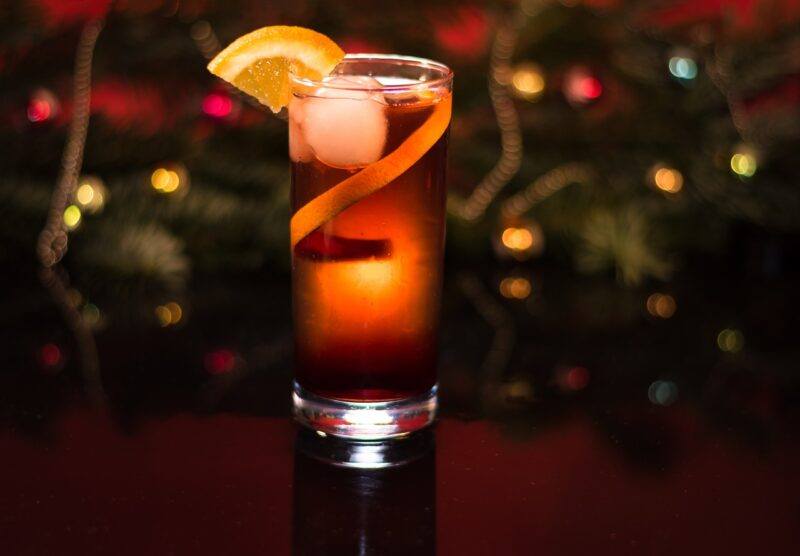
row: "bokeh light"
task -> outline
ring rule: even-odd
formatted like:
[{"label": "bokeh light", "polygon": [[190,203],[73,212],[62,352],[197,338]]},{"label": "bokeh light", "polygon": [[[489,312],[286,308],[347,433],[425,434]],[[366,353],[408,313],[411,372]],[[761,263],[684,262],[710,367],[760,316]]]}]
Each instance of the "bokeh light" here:
[{"label": "bokeh light", "polygon": [[40,348],[37,353],[37,359],[41,367],[46,370],[53,370],[59,367],[62,362],[62,352],[58,345],[54,343],[47,343]]},{"label": "bokeh light", "polygon": [[523,260],[539,254],[544,250],[544,236],[541,227],[535,222],[519,223],[506,227],[500,235],[499,240],[504,252],[519,260]]},{"label": "bokeh light", "polygon": [[527,278],[521,277],[506,277],[500,282],[499,289],[500,292],[504,297],[512,299],[525,299],[530,295],[532,288],[531,283]]},{"label": "bokeh light", "polygon": [[156,168],[152,173],[150,179],[151,186],[158,192],[166,195],[175,194],[176,192],[185,193],[188,188],[188,173],[185,167],[180,164],[169,164]]},{"label": "bokeh light", "polygon": [[202,100],[202,109],[205,114],[214,118],[225,118],[231,115],[233,108],[233,100],[227,94],[220,92],[214,92],[209,94]]},{"label": "bokeh light", "polygon": [[511,84],[515,95],[526,100],[535,100],[544,92],[545,86],[545,78],[541,69],[538,65],[529,63],[524,63],[515,68],[511,78]]},{"label": "bokeh light", "polygon": [[56,96],[51,91],[41,88],[33,92],[29,99],[26,112],[28,120],[33,123],[41,123],[53,119],[58,113],[60,109],[60,104]]},{"label": "bokeh light", "polygon": [[80,305],[83,301],[83,297],[81,293],[76,288],[69,288],[66,292],[67,299],[71,306],[76,307]]},{"label": "bokeh light", "polygon": [[755,157],[752,153],[744,151],[733,153],[730,162],[731,170],[740,177],[751,177],[756,173],[757,167],[757,161]]},{"label": "bokeh light", "polygon": [[603,86],[601,82],[587,67],[582,66],[578,66],[569,70],[565,76],[563,87],[563,93],[569,102],[580,105],[587,104],[600,98],[603,92]]},{"label": "bokeh light", "polygon": [[174,325],[180,322],[183,316],[183,311],[180,305],[176,302],[169,302],[165,304],[157,306],[154,311],[156,317],[160,325],[163,327]]},{"label": "bokeh light", "polygon": [[533,244],[533,236],[531,232],[524,228],[512,228],[504,229],[502,236],[503,244],[510,249],[514,250],[523,251],[529,249]]},{"label": "bokeh light", "polygon": [[662,191],[673,194],[678,193],[683,187],[684,180],[681,172],[676,169],[661,165],[658,165],[652,169],[652,182],[655,187]]},{"label": "bokeh light", "polygon": [[648,389],[648,398],[651,403],[662,406],[669,406],[675,403],[678,398],[678,387],[674,382],[666,380],[657,380],[650,385]]},{"label": "bokeh light", "polygon": [[658,293],[652,293],[647,299],[646,304],[646,308],[649,314],[653,316],[665,319],[671,318],[674,314],[677,308],[675,300],[671,295]]},{"label": "bokeh light", "polygon": [[63,220],[65,227],[69,230],[75,230],[80,224],[82,217],[81,211],[79,207],[75,205],[69,205],[64,211],[63,216]]},{"label": "bokeh light", "polygon": [[518,403],[529,402],[534,399],[534,388],[530,381],[525,379],[517,379],[504,384],[502,389],[502,393],[506,401]]},{"label": "bokeh light", "polygon": [[682,80],[692,80],[697,76],[698,70],[696,62],[691,58],[687,56],[676,56],[669,58],[668,66],[670,73],[675,77]]},{"label": "bokeh light", "polygon": [[81,315],[85,324],[91,328],[97,328],[102,323],[102,315],[100,309],[94,304],[89,302],[85,304],[81,312]]},{"label": "bokeh light", "polygon": [[107,199],[107,191],[102,181],[98,178],[94,176],[84,176],[79,179],[74,198],[76,204],[83,210],[91,214],[101,211]]},{"label": "bokeh light", "polygon": [[741,331],[737,329],[727,328],[719,332],[717,339],[717,345],[721,351],[729,353],[737,353],[743,349],[744,345],[744,337]]},{"label": "bokeh light", "polygon": [[213,375],[226,374],[234,370],[236,363],[236,356],[233,351],[226,349],[218,349],[207,354],[204,359],[205,368],[208,373]]},{"label": "bokeh light", "polygon": [[584,389],[590,383],[590,374],[587,368],[580,366],[574,366],[570,367],[561,367],[556,373],[556,382],[559,388],[564,392],[576,392]]}]

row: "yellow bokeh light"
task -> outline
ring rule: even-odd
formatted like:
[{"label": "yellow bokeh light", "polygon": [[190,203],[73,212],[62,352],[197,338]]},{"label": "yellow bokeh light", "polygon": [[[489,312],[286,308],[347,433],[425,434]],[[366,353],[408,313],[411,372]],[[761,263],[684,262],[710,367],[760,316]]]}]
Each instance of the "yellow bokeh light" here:
[{"label": "yellow bokeh light", "polygon": [[84,307],[82,312],[82,316],[85,323],[91,327],[96,325],[100,323],[101,318],[101,314],[99,308],[92,303],[87,303]]},{"label": "yellow bokeh light", "polygon": [[176,191],[180,185],[180,178],[177,172],[170,170],[168,173],[168,181],[161,190],[166,193],[170,193]]},{"label": "yellow bokeh light", "polygon": [[63,221],[65,225],[68,230],[72,230],[76,229],[79,225],[82,217],[81,212],[78,206],[74,205],[70,205],[64,210],[63,217]]},{"label": "yellow bokeh light", "polygon": [[515,69],[511,78],[511,84],[517,96],[529,100],[533,100],[543,93],[545,86],[545,79],[540,68],[532,64],[525,64]]},{"label": "yellow bokeh light", "polygon": [[530,249],[533,245],[534,238],[532,232],[525,228],[519,228],[511,227],[506,229],[505,229],[502,235],[502,242],[507,248],[516,251],[524,251]]},{"label": "yellow bokeh light", "polygon": [[163,305],[157,306],[154,311],[156,317],[162,327],[165,327],[177,324],[182,318],[183,312],[181,306],[175,302],[170,302]]},{"label": "yellow bokeh light", "polygon": [[175,302],[170,302],[165,305],[171,315],[171,323],[174,324],[178,323],[181,319],[183,314],[181,306]]},{"label": "yellow bokeh light", "polygon": [[739,176],[750,177],[755,174],[757,167],[757,162],[754,156],[751,154],[743,152],[736,152],[731,158],[730,164],[731,170]]},{"label": "yellow bokeh light", "polygon": [[677,170],[672,168],[662,167],[657,169],[653,177],[654,183],[658,189],[670,193],[677,193],[683,188],[683,175]]},{"label": "yellow bokeh light", "polygon": [[81,209],[85,213],[93,214],[98,212],[103,208],[107,191],[101,179],[95,176],[81,176],[74,194],[74,201]]},{"label": "yellow bokeh light", "polygon": [[95,196],[95,192],[91,184],[87,183],[82,183],[76,191],[76,199],[79,204],[85,206],[91,204]]},{"label": "yellow bokeh light", "polygon": [[165,168],[158,168],[152,173],[151,178],[151,184],[153,188],[160,191],[164,189],[164,187],[168,185],[170,179],[169,176],[169,171]]},{"label": "yellow bokeh light", "polygon": [[530,281],[523,277],[507,277],[502,280],[499,287],[501,295],[507,298],[520,299],[525,299],[530,295],[532,288]]},{"label": "yellow bokeh light", "polygon": [[523,401],[530,400],[533,396],[533,388],[529,381],[523,380],[516,380],[505,385],[505,390],[506,398],[510,400]]},{"label": "yellow bokeh light", "polygon": [[155,308],[155,315],[159,322],[159,324],[163,327],[169,326],[171,323],[171,313],[167,307],[162,305],[160,305]]},{"label": "yellow bokeh light", "polygon": [[175,192],[181,186],[181,179],[179,174],[174,170],[170,170],[166,168],[158,168],[151,174],[151,184],[153,188],[160,192],[169,194]]},{"label": "yellow bokeh light", "polygon": [[667,319],[673,316],[677,308],[675,300],[671,295],[658,293],[654,293],[647,298],[646,305],[647,311],[652,315],[661,318]]},{"label": "yellow bokeh light", "polygon": [[734,329],[724,329],[717,335],[717,344],[720,350],[729,353],[737,353],[744,347],[744,337],[740,330]]}]

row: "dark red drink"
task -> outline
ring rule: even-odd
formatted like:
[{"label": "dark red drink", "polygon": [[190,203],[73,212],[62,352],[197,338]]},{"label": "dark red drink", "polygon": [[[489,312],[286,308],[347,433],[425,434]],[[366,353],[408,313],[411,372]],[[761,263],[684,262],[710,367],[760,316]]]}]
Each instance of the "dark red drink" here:
[{"label": "dark red drink", "polygon": [[445,226],[445,169],[451,98],[449,73],[435,87],[392,72],[385,76],[380,70],[395,71],[394,60],[385,57],[384,62],[347,57],[334,81],[296,93],[290,108],[290,152],[292,160],[292,243],[296,381],[302,389],[321,398],[354,402],[375,402],[407,399],[429,392],[436,384],[437,343]]}]

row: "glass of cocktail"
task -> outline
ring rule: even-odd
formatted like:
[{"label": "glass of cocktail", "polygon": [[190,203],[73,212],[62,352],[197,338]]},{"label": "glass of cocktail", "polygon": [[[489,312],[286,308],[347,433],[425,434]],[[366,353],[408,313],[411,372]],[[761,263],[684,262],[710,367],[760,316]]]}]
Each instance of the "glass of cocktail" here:
[{"label": "glass of cocktail", "polygon": [[452,72],[446,66],[429,60],[395,55],[348,54],[329,75],[318,80],[292,76],[292,98],[289,104],[289,135],[292,172],[291,223],[292,287],[295,341],[294,414],[298,421],[322,433],[361,439],[375,439],[404,435],[431,424],[437,407],[437,350],[445,227],[445,169],[452,94]]}]

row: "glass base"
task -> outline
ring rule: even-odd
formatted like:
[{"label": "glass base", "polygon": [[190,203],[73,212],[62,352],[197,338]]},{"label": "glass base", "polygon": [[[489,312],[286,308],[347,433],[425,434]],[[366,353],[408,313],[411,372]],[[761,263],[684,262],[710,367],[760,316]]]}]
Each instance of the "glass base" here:
[{"label": "glass base", "polygon": [[298,383],[294,381],[293,392],[293,408],[294,418],[301,424],[322,434],[358,440],[379,440],[404,436],[428,426],[434,421],[438,404],[437,385],[424,394],[412,398],[382,402],[354,402],[324,398],[313,394],[302,388]]}]

